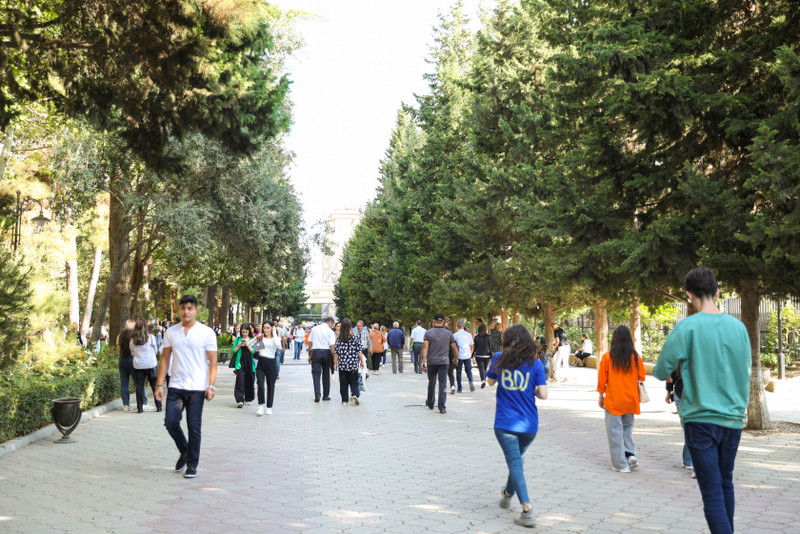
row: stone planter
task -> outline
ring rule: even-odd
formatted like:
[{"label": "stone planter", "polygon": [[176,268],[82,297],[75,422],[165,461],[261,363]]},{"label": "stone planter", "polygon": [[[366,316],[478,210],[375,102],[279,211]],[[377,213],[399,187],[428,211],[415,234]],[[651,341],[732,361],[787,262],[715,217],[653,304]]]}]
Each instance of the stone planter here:
[{"label": "stone planter", "polygon": [[62,434],[61,439],[54,441],[57,443],[70,443],[75,441],[69,437],[78,425],[81,419],[82,410],[80,406],[83,398],[61,398],[52,400],[53,405],[51,409],[51,413],[55,425]]}]

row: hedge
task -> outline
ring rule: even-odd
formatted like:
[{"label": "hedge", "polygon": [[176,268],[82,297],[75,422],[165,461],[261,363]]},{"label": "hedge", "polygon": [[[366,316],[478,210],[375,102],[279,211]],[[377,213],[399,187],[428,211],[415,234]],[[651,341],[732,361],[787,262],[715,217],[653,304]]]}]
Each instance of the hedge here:
[{"label": "hedge", "polygon": [[93,373],[86,373],[78,376],[55,379],[51,377],[37,377],[18,382],[13,387],[0,389],[0,442],[26,435],[52,423],[51,413],[52,399],[67,397],[83,397],[82,409],[86,410],[110,401],[119,396],[119,374],[117,370],[100,370]]}]

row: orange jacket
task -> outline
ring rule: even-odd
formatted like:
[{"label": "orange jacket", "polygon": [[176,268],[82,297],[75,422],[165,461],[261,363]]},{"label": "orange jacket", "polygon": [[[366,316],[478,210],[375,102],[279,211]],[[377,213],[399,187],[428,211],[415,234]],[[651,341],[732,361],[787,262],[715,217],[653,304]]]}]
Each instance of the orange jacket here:
[{"label": "orange jacket", "polygon": [[[640,414],[639,404],[638,381],[645,381],[645,371],[642,358],[631,354],[632,366],[626,374],[612,365],[610,353],[606,352],[601,358],[598,370],[598,382],[597,391],[604,395],[604,408],[613,415]],[[635,363],[632,358],[636,358]]]},{"label": "orange jacket", "polygon": [[383,344],[386,340],[385,338],[379,330],[374,330],[374,329],[369,332],[370,339],[372,344],[372,349],[373,353],[384,353],[384,348]]}]

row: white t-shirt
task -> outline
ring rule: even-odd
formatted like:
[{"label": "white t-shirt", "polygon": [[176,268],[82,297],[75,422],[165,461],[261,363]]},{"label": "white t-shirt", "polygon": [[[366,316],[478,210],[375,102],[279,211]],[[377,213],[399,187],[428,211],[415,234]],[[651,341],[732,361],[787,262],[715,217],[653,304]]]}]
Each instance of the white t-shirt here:
[{"label": "white t-shirt", "polygon": [[197,321],[185,336],[183,324],[179,323],[172,326],[166,331],[163,342],[163,347],[172,349],[170,361],[171,368],[170,375],[170,388],[192,391],[203,391],[207,389],[209,382],[209,376],[207,351],[217,352],[217,338],[212,329]]},{"label": "white t-shirt", "polygon": [[425,334],[427,330],[421,326],[417,326],[410,332],[410,337],[414,343],[423,343]]},{"label": "white t-shirt", "polygon": [[270,359],[275,359],[276,354],[276,350],[281,347],[281,338],[278,336],[273,334],[272,338],[263,337],[261,341],[264,345],[264,349],[260,349],[258,352],[258,356]]},{"label": "white t-shirt", "polygon": [[133,365],[135,369],[151,369],[157,366],[157,358],[156,356],[157,348],[155,336],[150,334],[146,343],[142,345],[135,345],[133,339],[130,340],[129,345],[131,353],[133,356]]},{"label": "white t-shirt", "polygon": [[312,345],[312,350],[330,350],[330,345],[335,345],[336,339],[335,333],[326,323],[322,323],[311,329],[309,340]]},{"label": "white t-shirt", "polygon": [[588,337],[583,341],[582,345],[582,349],[581,349],[584,354],[591,354],[593,351],[593,346],[591,341]]},{"label": "white t-shirt", "polygon": [[454,335],[456,344],[459,350],[458,357],[459,360],[469,360],[472,356],[472,352],[470,348],[474,343],[472,336],[463,329],[459,329]]}]

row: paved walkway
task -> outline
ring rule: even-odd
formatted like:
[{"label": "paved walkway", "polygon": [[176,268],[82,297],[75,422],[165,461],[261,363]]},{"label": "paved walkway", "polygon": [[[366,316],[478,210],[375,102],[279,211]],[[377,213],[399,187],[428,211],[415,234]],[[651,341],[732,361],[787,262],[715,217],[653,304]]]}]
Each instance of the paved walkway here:
[{"label": "paved walkway", "polygon": [[[332,381],[332,401],[314,404],[308,363],[287,360],[280,375],[273,416],[255,417],[255,406],[237,409],[233,401],[231,370],[221,365],[216,399],[205,407],[202,450],[198,478],[189,481],[172,470],[178,453],[162,425],[161,414],[113,411],[80,424],[73,445],[54,444],[52,436],[0,457],[0,532],[150,533],[251,532],[357,533],[486,532],[527,531],[512,522],[520,510],[516,501],[511,511],[499,509],[497,496],[508,472],[493,434],[494,389],[448,395],[446,416],[423,407],[426,382],[422,375],[382,373],[370,378],[361,406],[341,406],[337,381]],[[540,402],[541,430],[527,456],[526,473],[540,532],[706,532],[698,487],[681,465],[682,436],[677,418],[663,402],[663,383],[647,378],[652,401],[637,419],[634,432],[641,467],[630,475],[611,472],[602,414],[596,404],[594,369],[572,369],[573,379],[565,385],[550,385],[550,399]],[[735,475],[737,496],[736,527],[739,532],[797,532],[797,511],[800,506],[800,455],[798,434],[746,433],[742,440]]]}]

